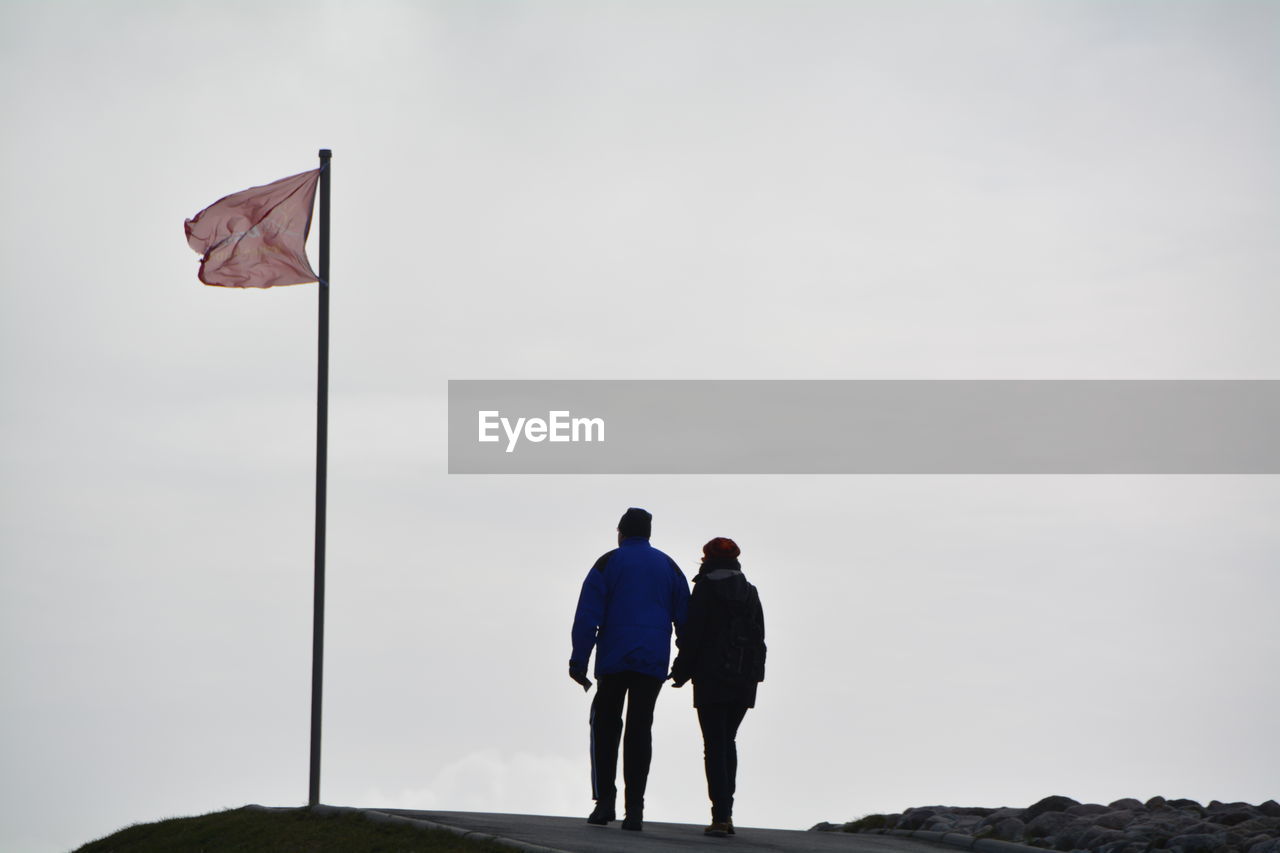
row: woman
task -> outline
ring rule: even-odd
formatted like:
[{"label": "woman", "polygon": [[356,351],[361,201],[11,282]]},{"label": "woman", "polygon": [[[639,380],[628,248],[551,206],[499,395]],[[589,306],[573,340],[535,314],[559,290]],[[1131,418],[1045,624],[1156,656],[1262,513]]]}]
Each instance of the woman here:
[{"label": "woman", "polygon": [[766,649],[762,608],[756,588],[745,579],[738,561],[741,549],[730,539],[717,537],[704,545],[702,565],[694,583],[686,621],[677,638],[678,654],[672,669],[673,686],[681,687],[686,681],[693,680],[693,698],[704,740],[705,771],[712,808],[712,821],[703,833],[719,837],[733,834],[732,813],[737,770],[736,734],[748,708],[754,707],[758,682],[763,680]]}]

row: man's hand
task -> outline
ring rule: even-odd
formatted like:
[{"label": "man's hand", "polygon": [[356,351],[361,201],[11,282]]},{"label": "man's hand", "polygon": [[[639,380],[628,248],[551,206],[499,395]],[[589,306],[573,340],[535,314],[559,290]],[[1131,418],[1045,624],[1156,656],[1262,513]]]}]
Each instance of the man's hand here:
[{"label": "man's hand", "polygon": [[678,677],[673,674],[670,677],[673,688],[680,688],[689,680],[688,677]]},{"label": "man's hand", "polygon": [[591,680],[587,677],[585,665],[580,665],[571,661],[569,665],[569,675],[571,679],[582,686],[584,691],[589,691],[592,685]]}]

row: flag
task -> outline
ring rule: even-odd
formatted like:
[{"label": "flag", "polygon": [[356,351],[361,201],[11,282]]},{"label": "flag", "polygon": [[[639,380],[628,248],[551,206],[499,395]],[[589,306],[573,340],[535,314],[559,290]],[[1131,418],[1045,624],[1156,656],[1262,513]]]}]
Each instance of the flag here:
[{"label": "flag", "polygon": [[265,287],[313,282],[319,280],[306,258],[305,248],[320,170],[316,169],[229,195],[215,202],[184,223],[187,240],[191,248],[202,255],[198,278],[207,285],[234,287]]}]

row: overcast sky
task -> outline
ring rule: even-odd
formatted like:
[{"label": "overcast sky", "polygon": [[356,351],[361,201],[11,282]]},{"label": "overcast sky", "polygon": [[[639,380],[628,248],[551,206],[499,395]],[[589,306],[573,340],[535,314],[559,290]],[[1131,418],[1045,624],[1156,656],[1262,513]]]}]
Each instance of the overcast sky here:
[{"label": "overcast sky", "polygon": [[[771,645],[768,678],[740,733],[739,823],[794,828],[924,804],[1025,805],[1051,793],[1095,801],[1159,795],[1258,802],[1280,794],[1280,742],[1275,735],[1280,482],[1274,477],[768,477],[450,476],[445,472],[447,379],[698,378],[1280,378],[1280,157],[1280,5],[1232,0],[907,2],[23,2],[0,5],[0,384],[0,518],[0,848],[17,853],[65,850],[130,823],[256,803],[297,806],[307,799],[316,292],[313,285],[247,292],[201,286],[181,222],[222,195],[312,168],[318,147],[334,149],[329,574],[323,797],[326,803],[581,815],[588,813],[587,698],[564,674],[577,589],[629,504],[654,512],[654,541],[692,575],[705,540],[730,535],[764,601]],[[697,726],[687,690],[659,697],[647,817],[694,822],[708,816]]]}]

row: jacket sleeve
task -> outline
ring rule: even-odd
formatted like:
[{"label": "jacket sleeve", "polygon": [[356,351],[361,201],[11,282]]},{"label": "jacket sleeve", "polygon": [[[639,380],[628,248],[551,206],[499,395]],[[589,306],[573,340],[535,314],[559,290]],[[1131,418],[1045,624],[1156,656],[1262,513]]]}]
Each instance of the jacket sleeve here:
[{"label": "jacket sleeve", "polygon": [[596,566],[590,570],[582,585],[571,633],[572,644],[571,663],[585,669],[596,641],[598,630],[603,621],[606,598],[606,586],[603,568],[599,560]]},{"label": "jacket sleeve", "polygon": [[760,657],[757,675],[757,681],[763,682],[765,674],[765,665],[767,654],[767,646],[765,642],[765,625],[762,605],[761,604],[757,593],[755,597],[755,601],[757,616],[761,630]]},{"label": "jacket sleeve", "polygon": [[692,678],[701,645],[705,636],[708,616],[706,590],[696,583],[692,593],[687,600],[687,615],[682,627],[678,632],[676,642],[679,651],[672,667],[672,677],[680,682]]},{"label": "jacket sleeve", "polygon": [[674,561],[671,561],[671,567],[676,577],[672,585],[672,604],[673,624],[678,638],[687,618],[690,596],[689,584],[685,576]]}]

